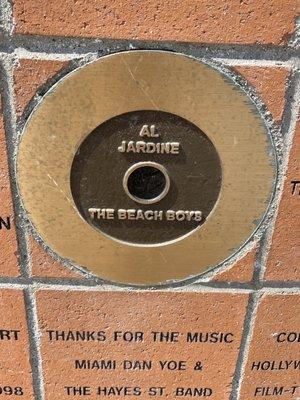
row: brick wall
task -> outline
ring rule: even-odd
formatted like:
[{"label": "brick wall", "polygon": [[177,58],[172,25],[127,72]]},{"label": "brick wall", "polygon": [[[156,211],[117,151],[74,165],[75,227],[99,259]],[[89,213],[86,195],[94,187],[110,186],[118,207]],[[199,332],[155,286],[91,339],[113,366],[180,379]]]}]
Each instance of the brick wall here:
[{"label": "brick wall", "polygon": [[[298,260],[300,255],[300,173],[299,70],[297,22],[300,7],[296,0],[173,1],[69,0],[60,1],[2,0],[0,4],[1,18],[0,46],[1,100],[0,137],[0,255],[0,397],[31,399],[64,399],[75,396],[72,387],[84,387],[88,398],[97,398],[95,386],[102,385],[100,371],[78,371],[74,369],[74,358],[126,357],[173,357],[180,360],[186,352],[189,363],[196,363],[199,355],[204,367],[202,372],[168,373],[161,379],[159,373],[154,371],[152,386],[178,380],[187,387],[190,377],[204,387],[212,389],[202,393],[213,399],[300,399],[299,363],[300,323],[300,269]],[[62,77],[79,66],[113,52],[133,49],[161,49],[174,51],[217,63],[228,70],[233,79],[253,98],[266,120],[275,140],[279,164],[278,184],[270,215],[262,230],[252,238],[240,252],[218,268],[183,286],[146,291],[122,288],[104,282],[60,260],[36,236],[21,206],[15,178],[15,156],[19,136],[30,113],[48,89]],[[184,346],[168,349],[145,342],[145,348],[129,350],[124,343],[104,349],[100,355],[98,343],[77,343],[53,339],[49,330],[107,330],[108,334],[117,330],[146,329],[167,327],[171,330],[181,329],[228,332],[234,336],[234,342],[203,345],[191,350]],[[149,375],[131,371],[130,375],[110,371],[103,379],[110,385],[118,383],[125,385],[125,375],[131,386],[147,385]],[[151,398],[143,393],[140,398]]]}]

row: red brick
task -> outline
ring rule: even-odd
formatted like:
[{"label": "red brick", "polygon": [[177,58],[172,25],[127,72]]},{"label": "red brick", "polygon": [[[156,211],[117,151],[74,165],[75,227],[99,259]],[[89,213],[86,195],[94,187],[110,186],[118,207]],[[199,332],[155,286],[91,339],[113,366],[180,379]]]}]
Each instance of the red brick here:
[{"label": "red brick", "polygon": [[[298,399],[300,396],[300,387],[292,394],[292,386],[299,385],[299,374],[300,362],[299,358],[300,322],[300,295],[265,295],[260,302],[256,318],[243,382],[242,387],[240,400],[261,399],[267,399],[274,400],[279,398],[283,400]],[[275,395],[273,390],[281,390],[280,387],[283,387],[285,391],[281,394]],[[286,342],[287,337],[296,340],[293,342]],[[290,366],[286,370],[287,362],[291,362]],[[264,369],[256,369],[263,364]],[[256,395],[254,390],[260,390]],[[289,336],[290,332],[296,333]],[[269,389],[269,393],[265,392]]]},{"label": "red brick", "polygon": [[37,89],[44,84],[64,67],[67,63],[59,61],[47,60],[43,60],[21,59],[18,67],[14,71],[14,79],[16,103],[16,110],[18,115],[22,114],[26,106],[36,93]]},{"label": "red brick", "polygon": [[200,1],[194,0],[153,0],[145,2],[118,0],[68,0],[55,2],[32,0],[14,0],[14,10],[15,32],[29,34],[90,37],[124,39],[188,41],[207,43],[243,43],[286,44],[295,27],[295,19],[299,10],[296,0],[269,0],[233,1],[221,0],[217,1],[209,0]]},{"label": "red brick", "polygon": [[[26,321],[26,314],[24,306],[23,292],[16,290],[7,290],[1,289],[0,292],[0,397],[7,398],[16,399],[20,398],[25,400],[34,399],[33,395],[31,371],[29,360],[29,354],[28,335]],[[14,392],[17,387],[22,388],[23,395],[19,392],[20,395],[15,394],[11,395],[5,395],[3,387],[12,387]],[[7,388],[5,390],[11,390]]]},{"label": "red brick", "polygon": [[60,278],[70,278],[84,279],[83,276],[76,272],[72,271],[66,267],[64,267],[61,263],[57,261],[47,253],[39,243],[31,236],[29,239],[29,253],[31,257],[31,265],[32,275],[37,277]]},{"label": "red brick", "polygon": [[257,252],[258,249],[257,246],[248,251],[242,258],[232,265],[225,270],[216,275],[213,280],[215,281],[238,282],[249,282],[252,280],[254,269],[254,265]]},{"label": "red brick", "polygon": [[282,196],[276,221],[272,241],[271,248],[269,254],[265,276],[266,280],[276,280],[281,281],[300,280],[300,227],[299,223],[300,217],[300,193],[299,195],[300,186],[299,184],[293,196],[291,181],[296,180],[300,180],[300,162],[299,158],[300,150],[300,122],[299,120],[296,130],[291,151],[290,152],[288,167],[284,184]]},{"label": "red brick", "polygon": [[[212,388],[213,392],[209,398],[213,400],[222,400],[229,399],[232,379],[237,358],[248,295],[244,294],[213,293],[123,292],[71,292],[39,291],[37,295],[38,312],[42,338],[42,352],[46,399],[53,400],[67,398],[65,386],[91,386],[92,390],[91,400],[100,398],[95,393],[95,386],[140,386],[144,389],[140,399],[152,398],[145,393],[146,388],[154,386],[166,386],[169,394],[177,387],[205,387]],[[49,331],[105,331],[106,341],[71,341],[51,340]],[[216,332],[231,333],[235,336],[226,336],[232,343],[186,343],[186,332]],[[80,360],[116,360],[117,370],[85,370],[75,369],[75,359]],[[151,370],[134,371],[121,369],[120,363],[124,360],[153,360],[153,366]],[[115,331],[142,331],[144,335],[142,342],[113,341]],[[182,360],[187,362],[186,371],[160,371],[158,360]],[[150,332],[169,331],[179,332],[178,342],[166,343],[154,342]],[[199,360],[203,366],[202,372],[193,368]],[[172,394],[167,398],[174,398]]]},{"label": "red brick", "polygon": [[281,120],[285,102],[285,93],[290,70],[286,68],[266,67],[242,67],[234,67],[238,72],[243,75],[256,90],[266,104],[274,119],[277,123]]},{"label": "red brick", "polygon": [[7,218],[10,218],[10,229],[6,229],[4,225],[1,223],[0,238],[1,257],[0,260],[0,276],[19,276],[18,259],[18,250],[14,220],[14,216],[13,203],[10,185],[10,181],[6,151],[6,142],[3,122],[1,108],[1,97],[0,99],[0,152],[1,156],[0,161],[0,196],[1,200],[0,207],[0,216],[7,225]]}]

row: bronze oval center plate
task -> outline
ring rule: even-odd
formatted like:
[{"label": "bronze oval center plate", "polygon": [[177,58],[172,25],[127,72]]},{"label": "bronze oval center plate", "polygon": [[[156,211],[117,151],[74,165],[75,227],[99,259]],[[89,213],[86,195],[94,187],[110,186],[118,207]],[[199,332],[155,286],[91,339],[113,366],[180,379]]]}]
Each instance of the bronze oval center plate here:
[{"label": "bronze oval center plate", "polygon": [[58,255],[102,278],[119,283],[146,285],[177,281],[196,276],[224,261],[240,248],[257,228],[265,214],[272,196],[276,174],[275,155],[267,128],[254,105],[244,92],[219,71],[190,57],[175,53],[160,51],[130,51],[107,56],[76,70],[65,77],[49,91],[29,118],[21,138],[17,163],[18,183],[24,207],[39,235]]},{"label": "bronze oval center plate", "polygon": [[221,166],[219,157],[211,141],[197,126],[182,118],[172,114],[160,111],[136,111],[117,116],[103,123],[87,136],[76,152],[71,170],[71,189],[74,201],[83,218],[93,226],[111,237],[130,244],[146,245],[167,243],[185,236],[203,224],[212,210],[218,198],[221,187]]}]

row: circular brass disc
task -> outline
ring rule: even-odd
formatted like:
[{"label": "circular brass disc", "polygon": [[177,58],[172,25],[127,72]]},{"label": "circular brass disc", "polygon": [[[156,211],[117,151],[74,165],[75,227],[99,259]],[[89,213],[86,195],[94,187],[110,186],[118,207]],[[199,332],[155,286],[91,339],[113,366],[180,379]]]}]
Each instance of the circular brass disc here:
[{"label": "circular brass disc", "polygon": [[[275,177],[275,164],[273,150],[266,126],[252,103],[244,93],[220,72],[192,58],[175,53],[160,51],[130,51],[104,57],[71,73],[52,88],[28,120],[20,144],[17,163],[18,183],[24,206],[40,236],[56,253],[102,278],[117,282],[131,284],[156,284],[195,276],[227,259],[253,234],[266,211],[271,198]],[[102,123],[116,116],[139,110],[156,110],[178,115],[197,126],[211,140],[221,160],[222,172],[222,185],[218,200],[204,224],[184,239],[162,245],[138,246],[121,243],[101,233],[85,221],[78,211],[72,196],[70,184],[70,173],[73,160],[77,150],[85,138]]]}]

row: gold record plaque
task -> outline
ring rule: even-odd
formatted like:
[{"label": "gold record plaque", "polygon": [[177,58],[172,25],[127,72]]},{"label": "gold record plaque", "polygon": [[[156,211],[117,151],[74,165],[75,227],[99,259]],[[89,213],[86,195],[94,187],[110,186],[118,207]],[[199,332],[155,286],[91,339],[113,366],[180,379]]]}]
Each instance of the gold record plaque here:
[{"label": "gold record plaque", "polygon": [[194,277],[224,261],[242,246],[256,229],[267,210],[272,194],[276,174],[275,157],[268,130],[254,105],[244,92],[219,71],[190,57],[165,51],[130,51],[104,57],[72,72],[52,88],[34,111],[26,124],[20,143],[17,163],[18,183],[24,207],[39,235],[58,255],[102,278],[120,283],[145,285],[165,283]]}]

